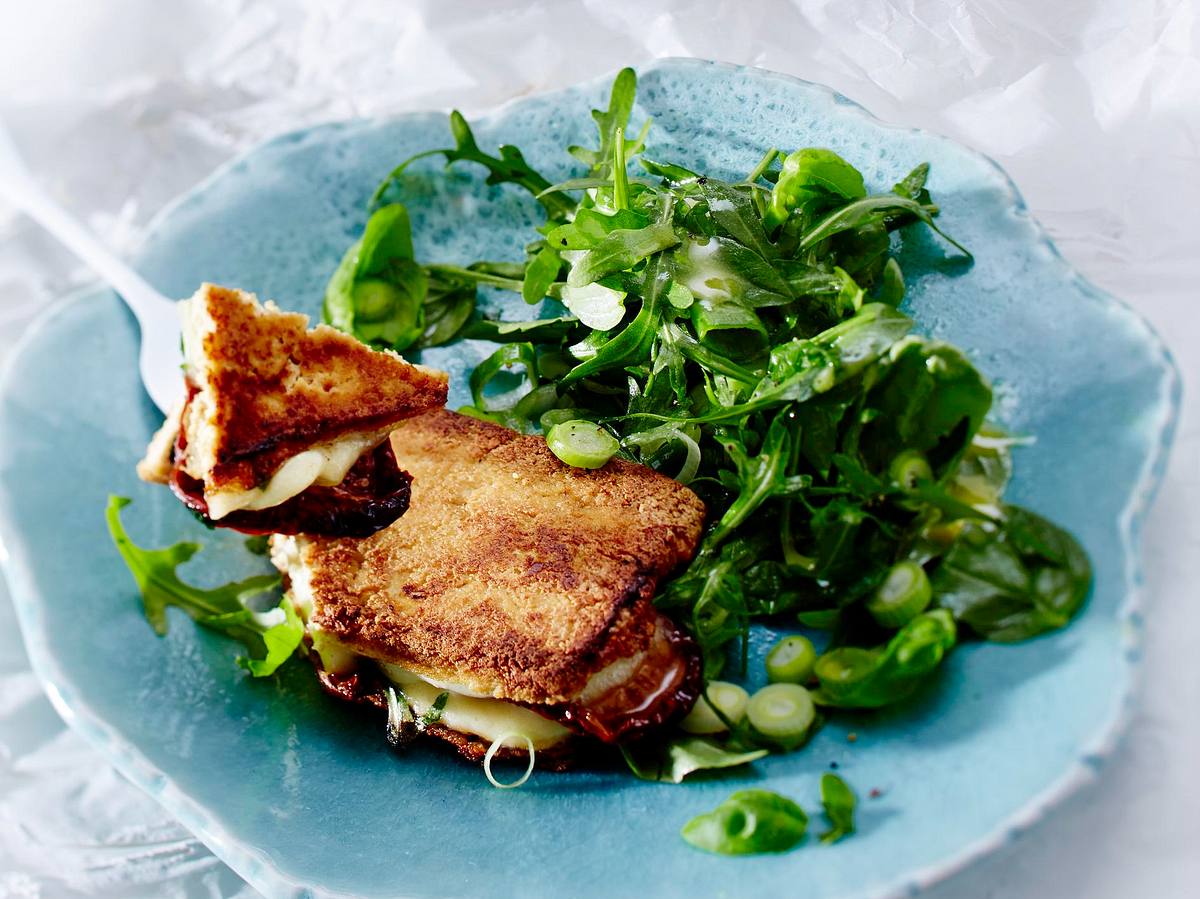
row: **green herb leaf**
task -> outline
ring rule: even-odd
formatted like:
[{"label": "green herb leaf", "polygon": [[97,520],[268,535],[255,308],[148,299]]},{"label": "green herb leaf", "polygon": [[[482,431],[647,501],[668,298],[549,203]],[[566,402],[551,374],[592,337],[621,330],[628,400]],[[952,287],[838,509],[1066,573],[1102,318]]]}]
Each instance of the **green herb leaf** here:
[{"label": "green herb leaf", "polygon": [[402,350],[417,341],[424,332],[425,302],[429,287],[429,278],[423,269],[413,261],[411,234],[408,213],[401,204],[390,204],[379,209],[369,219],[363,237],[348,250],[326,288],[323,310],[324,321],[364,341]]},{"label": "green herb leaf", "polygon": [[165,635],[168,627],[166,610],[170,605],[181,609],[203,626],[218,631],[243,643],[252,654],[248,657],[239,657],[236,662],[256,677],[272,674],[300,645],[303,635],[303,626],[288,600],[284,598],[275,609],[264,612],[253,611],[245,604],[247,600],[278,587],[280,578],[274,575],[259,576],[213,589],[203,589],[192,586],[179,579],[176,569],[199,551],[199,544],[184,541],[163,549],[149,550],[139,547],[128,538],[120,519],[120,510],[131,503],[127,497],[109,496],[105,517],[111,537],[142,593],[144,614],[157,634]]},{"label": "green herb leaf", "polygon": [[691,819],[680,831],[683,839],[697,848],[718,854],[739,855],[786,851],[795,847],[804,837],[808,819],[803,809],[790,799],[766,790],[751,789],[736,792],[714,810]]},{"label": "green herb leaf", "polygon": [[631,268],[642,259],[679,244],[679,239],[671,225],[666,222],[647,226],[637,230],[613,230],[571,267],[567,280],[568,286],[578,288],[592,283],[604,277]]},{"label": "green herb leaf", "polygon": [[866,194],[861,174],[833,151],[817,148],[804,148],[791,153],[784,159],[780,173],[772,192],[769,205],[763,219],[766,228],[773,229],[784,223],[794,211],[805,204],[820,200],[823,195],[851,200],[862,198]]},{"label": "green herb leaf", "polygon": [[769,752],[764,749],[744,751],[727,748],[715,740],[696,736],[677,737],[661,744],[640,743],[634,746],[621,746],[626,763],[631,771],[641,779],[679,784],[688,775],[698,771],[708,771],[741,766],[766,756]]},{"label": "green herb leaf", "polygon": [[968,522],[932,577],[937,605],[952,612],[956,619],[981,636],[1001,643],[1022,640],[1065,626],[1085,602],[1092,584],[1092,568],[1080,544],[1067,532],[1025,508],[1005,505],[1001,524]]},{"label": "green herb leaf", "polygon": [[820,785],[822,806],[831,826],[829,830],[820,835],[820,842],[827,844],[831,844],[855,832],[855,820],[854,815],[856,803],[855,794],[842,778],[832,773],[824,773]]},{"label": "green herb leaf", "polygon": [[247,550],[256,555],[266,555],[269,551],[269,535],[259,535],[249,537],[244,540],[244,544]]},{"label": "green herb leaf", "polygon": [[968,258],[972,258],[968,250],[936,226],[929,208],[918,202],[893,194],[884,194],[857,200],[830,213],[804,232],[800,245],[800,249],[807,249],[821,241],[848,230],[861,227],[867,224],[886,221],[890,217],[907,215],[921,221]]},{"label": "green herb leaf", "polygon": [[529,304],[539,303],[545,296],[556,279],[561,267],[561,260],[557,252],[550,247],[545,247],[537,253],[526,268],[522,286],[522,297]]},{"label": "green herb leaf", "polygon": [[465,327],[461,333],[464,338],[487,340],[500,343],[516,342],[541,343],[555,343],[567,337],[577,330],[580,320],[570,315],[546,319],[508,322],[485,319],[477,319]]},{"label": "green herb leaf", "polygon": [[886,646],[875,649],[841,647],[826,653],[819,658],[814,669],[821,686],[812,696],[818,704],[850,708],[873,708],[891,704],[909,695],[941,662],[944,655],[956,644],[956,631],[953,618],[946,610],[941,609],[920,614],[897,632]]}]

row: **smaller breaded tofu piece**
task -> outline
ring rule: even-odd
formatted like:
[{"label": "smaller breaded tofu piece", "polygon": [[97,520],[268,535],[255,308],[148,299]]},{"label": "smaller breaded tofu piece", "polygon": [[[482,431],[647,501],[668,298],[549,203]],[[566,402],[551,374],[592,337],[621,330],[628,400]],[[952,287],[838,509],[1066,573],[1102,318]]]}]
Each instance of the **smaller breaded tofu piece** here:
[{"label": "smaller breaded tofu piece", "polygon": [[[446,374],[408,363],[395,352],[374,350],[325,324],[309,329],[307,316],[260,304],[252,294],[205,283],[192,298],[181,302],[187,396],[184,407],[156,435],[138,473],[145,479],[169,483],[213,523],[254,524],[253,512],[275,508],[312,487],[339,486],[360,460],[383,443],[393,427],[404,419],[444,404],[447,391]],[[375,459],[376,467],[386,467],[386,460]],[[337,504],[325,496],[325,507]]]},{"label": "smaller breaded tofu piece", "polygon": [[391,436],[395,456],[413,477],[410,509],[402,519],[365,540],[273,537],[273,560],[286,574],[292,596],[308,626],[324,672],[344,678],[368,665],[390,683],[452,693],[440,723],[460,734],[452,739],[466,755],[480,755],[504,724],[482,725],[477,717],[456,728],[456,707],[465,696],[501,715],[532,710],[556,723],[558,739],[581,734],[611,743],[659,725],[690,707],[699,688],[699,656],[693,643],[650,602],[660,581],[694,556],[704,524],[705,507],[690,489],[646,467],[616,459],[593,471],[566,466],[551,453],[542,439],[441,409],[406,421]]}]

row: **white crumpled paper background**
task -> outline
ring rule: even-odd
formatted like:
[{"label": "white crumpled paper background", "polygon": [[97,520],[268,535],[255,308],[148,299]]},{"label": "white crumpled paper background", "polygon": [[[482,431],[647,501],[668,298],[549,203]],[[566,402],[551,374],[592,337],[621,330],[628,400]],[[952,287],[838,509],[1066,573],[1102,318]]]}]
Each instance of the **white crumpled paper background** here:
[{"label": "white crumpled paper background", "polygon": [[[1200,385],[1200,316],[1196,311],[1200,260],[1200,13],[1189,0],[975,0],[811,0],[807,2],[588,0],[581,2],[251,2],[183,0],[41,0],[0,5],[0,109],[38,177],[112,245],[128,252],[155,211],[234,154],[275,133],[318,121],[454,105],[475,113],[515,96],[565,85],[661,55],[696,56],[766,67],[830,85],[889,121],[931,129],[988,152],[1010,172],[1067,257],[1096,283],[1129,301],[1152,320],[1174,349],[1188,386]],[[1099,778],[1015,843],[931,891],[935,897],[1192,896],[1200,879],[1200,715],[1200,668],[1196,664],[1200,483],[1196,406],[1188,402],[1166,483],[1145,528],[1147,626],[1141,703],[1126,741]],[[27,665],[8,598],[0,587],[0,899],[79,897],[250,897],[257,894],[58,721]],[[38,310],[90,276],[36,227],[0,204],[0,362]]]}]

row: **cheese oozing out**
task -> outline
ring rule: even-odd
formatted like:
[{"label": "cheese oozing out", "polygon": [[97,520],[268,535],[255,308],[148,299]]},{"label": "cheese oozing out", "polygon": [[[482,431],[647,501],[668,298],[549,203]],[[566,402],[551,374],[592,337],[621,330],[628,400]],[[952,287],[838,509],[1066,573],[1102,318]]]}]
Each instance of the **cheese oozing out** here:
[{"label": "cheese oozing out", "polygon": [[264,486],[245,490],[213,490],[204,487],[209,519],[217,520],[236,510],[259,510],[277,506],[314,485],[331,486],[340,483],[360,457],[386,439],[387,431],[353,433],[333,441],[312,447],[290,458],[281,465]]},{"label": "cheese oozing out", "polygon": [[387,438],[388,430],[354,432],[303,451],[285,461],[264,485],[249,489],[211,489],[205,476],[216,464],[216,443],[215,410],[208,386],[203,338],[217,327],[203,300],[194,299],[180,301],[185,362],[188,375],[197,389],[184,410],[182,422],[188,441],[184,467],[190,476],[205,483],[204,492],[209,518],[216,521],[237,510],[259,510],[277,506],[314,485],[331,486],[340,483],[359,458]]},{"label": "cheese oozing out", "polygon": [[567,728],[526,708],[507,701],[482,695],[466,686],[427,678],[396,664],[368,659],[311,620],[314,602],[310,574],[303,562],[296,538],[275,536],[272,547],[272,561],[289,573],[291,599],[305,625],[324,670],[341,675],[352,671],[364,660],[374,661],[386,678],[405,694],[415,714],[420,715],[429,709],[443,691],[450,694],[438,722],[453,730],[477,736],[490,743],[503,737],[502,746],[520,749],[526,748],[525,736],[531,740],[536,750],[549,748],[572,734]]}]

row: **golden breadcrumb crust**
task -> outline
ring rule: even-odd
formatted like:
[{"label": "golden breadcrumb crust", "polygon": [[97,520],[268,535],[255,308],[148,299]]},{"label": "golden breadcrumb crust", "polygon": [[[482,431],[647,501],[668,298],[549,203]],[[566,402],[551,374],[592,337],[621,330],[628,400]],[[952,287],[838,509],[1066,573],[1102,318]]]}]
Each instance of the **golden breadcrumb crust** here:
[{"label": "golden breadcrumb crust", "polygon": [[441,409],[404,422],[391,436],[397,460],[413,476],[411,504],[404,518],[365,540],[300,538],[301,555],[311,573],[315,622],[364,655],[401,664],[422,675],[445,679],[498,698],[534,703],[561,703],[575,695],[601,666],[645,648],[653,636],[656,613],[649,602],[660,579],[693,556],[703,527],[704,505],[688,488],[643,466],[615,459],[596,471],[563,465],[546,447],[545,440]]},{"label": "golden breadcrumb crust", "polygon": [[406,418],[446,403],[448,375],[410,363],[394,352],[373,350],[353,338],[323,324],[308,330],[308,316],[261,306],[253,294],[205,283],[191,302],[203,302],[216,326],[204,335],[203,355],[207,364],[206,380],[212,399],[216,463],[203,479],[207,487],[249,489],[262,483],[286,460],[313,445],[353,432],[384,429]]}]

